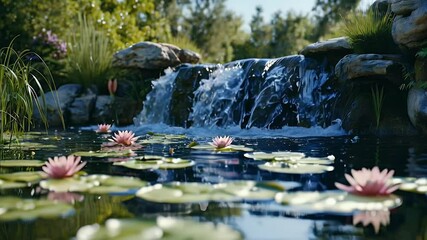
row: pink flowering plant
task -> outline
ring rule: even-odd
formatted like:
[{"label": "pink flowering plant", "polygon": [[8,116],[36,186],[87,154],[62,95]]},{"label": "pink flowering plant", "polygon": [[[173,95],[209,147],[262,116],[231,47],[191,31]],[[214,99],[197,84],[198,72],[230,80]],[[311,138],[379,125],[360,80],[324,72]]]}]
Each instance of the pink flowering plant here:
[{"label": "pink flowering plant", "polygon": [[141,145],[136,143],[139,137],[135,137],[135,133],[131,131],[126,130],[124,131],[120,131],[116,132],[112,138],[108,139],[110,142],[102,144],[102,147],[107,148],[111,150],[118,150],[129,149],[134,150],[138,149],[142,147]]},{"label": "pink flowering plant", "polygon": [[349,186],[336,182],[335,185],[337,188],[355,195],[370,196],[383,196],[388,195],[395,191],[399,188],[399,184],[394,184],[391,182],[394,171],[385,169],[381,172],[377,166],[373,167],[375,168],[369,169],[363,168],[360,170],[351,170],[352,175],[346,174],[345,173],[345,177],[350,184]]},{"label": "pink flowering plant", "polygon": [[48,158],[48,160],[42,168],[44,172],[49,176],[47,177],[58,179],[70,177],[72,176],[82,169],[86,164],[86,162],[80,162],[81,158],[82,157],[71,155],[67,156],[61,156],[59,157],[57,156],[53,158]]},{"label": "pink flowering plant", "polygon": [[111,125],[109,124],[98,124],[98,129],[95,131],[98,133],[107,133],[111,132],[110,127],[111,129]]},{"label": "pink flowering plant", "polygon": [[212,142],[209,143],[209,144],[218,149],[225,148],[229,146],[230,146],[234,139],[232,137],[226,136],[220,137],[222,136],[218,136],[214,138],[213,137]]}]

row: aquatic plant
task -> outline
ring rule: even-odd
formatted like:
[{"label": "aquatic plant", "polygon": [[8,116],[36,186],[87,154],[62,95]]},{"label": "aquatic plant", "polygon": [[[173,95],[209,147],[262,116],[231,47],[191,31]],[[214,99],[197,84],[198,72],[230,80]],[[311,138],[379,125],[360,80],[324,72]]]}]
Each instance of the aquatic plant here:
[{"label": "aquatic plant", "polygon": [[[4,142],[5,133],[9,134],[11,139],[22,132],[30,130],[33,123],[32,119],[35,108],[39,110],[41,122],[47,127],[48,126],[47,115],[45,105],[44,89],[52,91],[56,88],[54,82],[47,66],[43,63],[49,75],[44,74],[37,69],[33,67],[32,63],[27,60],[36,54],[26,51],[18,52],[13,49],[12,42],[8,47],[0,49],[0,143]],[[56,104],[59,113],[64,126],[64,124],[59,104]],[[56,103],[58,98],[54,94],[54,99]]]},{"label": "aquatic plant", "polygon": [[111,132],[110,127],[111,129],[111,125],[109,124],[98,124],[98,129],[95,131],[98,133],[107,133]]},{"label": "aquatic plant", "polygon": [[134,137],[135,134],[131,131],[126,130],[124,131],[119,131],[116,133],[114,135],[111,139],[107,139],[116,145],[126,146],[130,146],[134,145],[136,140],[138,140],[139,137]]},{"label": "aquatic plant", "polygon": [[117,80],[113,79],[110,79],[108,82],[108,90],[111,96],[113,96],[117,90]]},{"label": "aquatic plant", "polygon": [[45,173],[51,178],[59,179],[62,178],[70,177],[72,176],[83,168],[86,164],[86,162],[84,162],[80,163],[80,161],[81,157],[72,155],[67,156],[69,157],[65,156],[50,158],[48,160],[42,168]]},{"label": "aquatic plant", "polygon": [[358,171],[353,169],[351,170],[352,176],[348,174],[345,174],[346,180],[350,183],[350,187],[337,182],[334,184],[337,188],[353,194],[367,196],[388,195],[395,191],[399,188],[399,184],[393,184],[391,180],[394,173],[394,169],[389,171],[385,169],[381,172],[378,167],[376,166],[370,170],[370,169],[363,168]]},{"label": "aquatic plant", "polygon": [[217,136],[211,140],[213,141],[209,143],[211,145],[218,149],[224,148],[230,146],[234,139],[232,137],[226,136],[220,137],[222,136]]},{"label": "aquatic plant", "polygon": [[383,104],[384,96],[384,87],[380,87],[382,88],[380,90],[377,83],[375,86],[375,88],[371,86],[371,94],[374,111],[376,123],[376,127],[378,128],[380,123],[381,113],[382,108]]}]

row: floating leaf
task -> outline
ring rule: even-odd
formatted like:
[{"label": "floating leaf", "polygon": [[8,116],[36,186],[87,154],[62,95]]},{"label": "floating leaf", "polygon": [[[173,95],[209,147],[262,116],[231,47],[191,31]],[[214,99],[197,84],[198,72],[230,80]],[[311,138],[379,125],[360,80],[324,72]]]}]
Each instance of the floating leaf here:
[{"label": "floating leaf", "polygon": [[163,158],[159,160],[146,160],[148,161],[135,160],[116,162],[113,165],[121,166],[133,169],[141,170],[152,169],[178,169],[190,167],[194,165],[195,163],[194,161],[186,160],[178,158]]},{"label": "floating leaf", "polygon": [[335,168],[333,166],[329,166],[312,164],[297,164],[278,162],[268,162],[266,163],[258,166],[260,169],[272,172],[280,173],[293,174],[318,174],[323,173],[327,171],[331,171]]},{"label": "floating leaf", "polygon": [[12,143],[4,146],[4,148],[18,149],[27,150],[35,150],[53,148],[57,148],[57,146],[48,144],[41,143],[35,142],[20,142],[18,143]]},{"label": "floating leaf", "polygon": [[20,182],[5,181],[0,179],[0,189],[5,189],[22,188],[27,186],[27,184],[26,183]]},{"label": "floating leaf", "polygon": [[20,219],[23,220],[32,220],[40,217],[43,218],[49,218],[64,217],[73,213],[74,209],[71,205],[54,201],[46,200],[26,199],[22,199],[15,197],[0,197],[0,221],[11,221]]},{"label": "floating leaf", "polygon": [[1,160],[0,163],[0,167],[40,167],[44,165],[45,161],[37,160]]},{"label": "floating leaf", "polygon": [[157,221],[147,220],[144,221],[135,219],[108,219],[103,226],[96,224],[84,226],[79,229],[76,235],[77,240],[111,239],[195,239],[214,240],[221,239],[228,240],[243,239],[240,233],[223,224],[205,222],[203,223],[190,220],[185,220],[169,217],[158,217]]},{"label": "floating leaf", "polygon": [[427,193],[427,178],[410,178],[412,177],[402,178],[397,177],[392,179],[392,183],[395,184],[401,183],[399,188],[400,190],[413,192],[420,193],[424,194]]},{"label": "floating leaf", "polygon": [[129,149],[126,149],[122,151],[81,151],[73,153],[72,155],[84,157],[97,157],[101,158],[116,157],[126,157],[131,156],[135,153],[133,151]]},{"label": "floating leaf", "polygon": [[282,152],[271,152],[273,153],[258,152],[248,153],[244,154],[245,157],[254,159],[255,160],[275,160],[276,158],[280,158],[283,160],[300,159],[306,156],[305,155],[305,154],[300,152],[296,152],[284,151]]},{"label": "floating leaf", "polygon": [[51,191],[61,192],[65,192],[69,191],[72,192],[76,191],[79,192],[102,193],[124,193],[122,194],[130,193],[131,190],[140,188],[148,184],[144,181],[140,180],[139,178],[129,177],[114,176],[104,175],[88,175],[86,176],[76,176],[68,178],[62,179],[48,179],[40,182],[40,186]]},{"label": "floating leaf", "polygon": [[47,176],[44,172],[40,171],[35,171],[37,172],[16,172],[12,173],[0,174],[0,179],[17,182],[37,183],[38,182]]},{"label": "floating leaf", "polygon": [[275,198],[276,202],[277,202],[290,207],[290,210],[294,211],[309,213],[352,213],[358,211],[371,211],[386,210],[398,207],[402,204],[402,200],[397,195],[379,196],[373,196],[373,197],[353,195],[343,191],[327,191],[325,192],[282,192],[277,194]]},{"label": "floating leaf", "polygon": [[[277,183],[271,182],[239,181],[233,181],[231,182],[215,184],[199,183],[188,183],[175,182],[163,184],[155,184],[157,185],[141,188],[136,195],[147,201],[166,203],[192,203],[197,202],[222,201],[263,200],[272,200],[276,193],[283,191],[286,189],[283,185]],[[288,184],[289,188],[297,186],[296,184]]]},{"label": "floating leaf", "polygon": [[222,148],[217,148],[211,145],[207,144],[200,144],[202,145],[197,145],[189,147],[192,149],[199,150],[204,150],[220,152],[234,152],[241,151],[248,152],[253,151],[253,149],[248,147],[246,147],[243,145],[230,145],[226,147]]}]

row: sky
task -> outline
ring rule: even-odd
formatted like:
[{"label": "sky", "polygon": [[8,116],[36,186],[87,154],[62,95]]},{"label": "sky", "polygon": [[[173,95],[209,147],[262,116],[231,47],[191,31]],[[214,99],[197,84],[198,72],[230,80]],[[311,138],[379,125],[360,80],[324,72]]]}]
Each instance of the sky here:
[{"label": "sky", "polygon": [[[281,12],[285,13],[288,11],[292,10],[297,13],[310,13],[313,7],[316,0],[227,0],[226,3],[228,9],[232,10],[238,14],[238,15],[242,16],[245,22],[244,30],[249,30],[249,24],[255,12],[255,6],[261,5],[263,9],[263,15],[265,21],[270,21],[270,17],[276,12],[280,10]],[[362,0],[360,6],[360,7],[364,9],[376,0]]]}]

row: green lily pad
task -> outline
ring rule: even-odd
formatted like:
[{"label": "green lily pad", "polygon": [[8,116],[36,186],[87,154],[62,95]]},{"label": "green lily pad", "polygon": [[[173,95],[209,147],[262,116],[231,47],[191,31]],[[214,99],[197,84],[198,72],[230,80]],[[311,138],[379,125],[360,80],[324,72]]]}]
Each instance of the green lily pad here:
[{"label": "green lily pad", "polygon": [[77,156],[86,157],[97,157],[101,158],[116,157],[124,157],[131,156],[133,153],[133,151],[129,149],[125,149],[127,150],[119,151],[81,151],[73,153],[73,155]]},{"label": "green lily pad", "polygon": [[44,172],[40,171],[35,171],[37,172],[16,172],[12,173],[0,174],[0,179],[17,182],[37,183],[38,182],[47,176]]},{"label": "green lily pad", "polygon": [[399,190],[408,191],[418,193],[426,194],[427,192],[427,178],[412,178],[410,177],[402,178],[397,177],[392,179],[392,183],[395,184],[400,184]]},{"label": "green lily pad", "polygon": [[135,160],[116,162],[113,163],[113,165],[121,166],[133,169],[141,170],[154,169],[178,169],[190,167],[194,165],[195,163],[194,161],[186,160],[178,158],[163,158],[159,160],[146,160],[148,161]]},{"label": "green lily pad", "polygon": [[40,182],[40,186],[51,191],[60,192],[72,192],[76,191],[78,192],[101,193],[121,193],[125,194],[130,192],[131,190],[140,188],[148,184],[144,181],[140,180],[139,178],[129,177],[114,176],[104,175],[89,175],[85,176],[76,176],[68,178],[62,179],[50,179],[44,180]]},{"label": "green lily pad", "polygon": [[27,220],[32,220],[40,217],[43,218],[51,218],[64,217],[69,215],[73,213],[74,209],[71,205],[59,202],[47,200],[25,199],[14,197],[0,197],[0,221]]},{"label": "green lily pad", "polygon": [[[199,183],[187,183],[175,182],[163,184],[155,184],[157,185],[141,188],[136,194],[137,196],[147,201],[176,204],[179,203],[190,203],[214,201],[215,202],[251,200],[272,200],[276,193],[284,191],[287,188],[277,183],[271,182],[239,181],[233,181],[231,182],[215,184]],[[297,186],[295,185],[289,185],[289,188]]]},{"label": "green lily pad", "polygon": [[44,165],[45,161],[37,160],[1,160],[0,163],[0,167],[40,167]]},{"label": "green lily pad", "polygon": [[266,163],[258,166],[260,169],[272,172],[280,173],[293,174],[318,174],[333,170],[334,168],[333,166],[329,166],[313,164],[297,164],[278,162],[268,162]]},{"label": "green lily pad", "polygon": [[379,196],[361,196],[355,195],[342,191],[328,191],[324,192],[283,192],[276,194],[275,200],[277,202],[290,207],[293,212],[318,213],[352,213],[358,211],[373,211],[386,210],[398,207],[402,204],[402,200],[397,195]]},{"label": "green lily pad", "polygon": [[254,159],[255,160],[276,160],[276,158],[279,158],[283,160],[300,159],[306,156],[304,155],[306,154],[299,152],[293,152],[287,151],[284,151],[280,152],[271,152],[273,153],[258,152],[248,153],[244,154],[245,157]]},{"label": "green lily pad", "polygon": [[227,226],[228,225],[206,222],[202,223],[191,220],[186,220],[169,217],[158,217],[156,221],[149,220],[125,219],[108,219],[103,226],[96,224],[84,226],[77,231],[76,238],[78,240],[113,239],[189,239],[194,239],[215,240],[219,239],[230,240],[235,240],[242,239],[242,235],[237,231]]},{"label": "green lily pad", "polygon": [[246,147],[243,145],[230,145],[226,147],[222,148],[217,148],[211,145],[207,144],[200,144],[202,145],[197,145],[189,147],[192,149],[199,150],[204,150],[220,152],[236,152],[240,151],[247,152],[253,151],[253,149],[248,147]]},{"label": "green lily pad", "polygon": [[29,150],[49,149],[57,148],[57,146],[55,145],[41,143],[35,142],[21,142],[17,143],[13,143],[3,146],[6,148],[16,149]]},{"label": "green lily pad", "polygon": [[0,179],[0,189],[5,189],[22,188],[27,186],[27,184],[26,183],[20,182],[5,181]]}]

